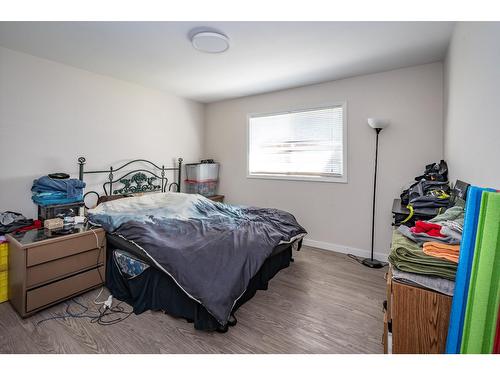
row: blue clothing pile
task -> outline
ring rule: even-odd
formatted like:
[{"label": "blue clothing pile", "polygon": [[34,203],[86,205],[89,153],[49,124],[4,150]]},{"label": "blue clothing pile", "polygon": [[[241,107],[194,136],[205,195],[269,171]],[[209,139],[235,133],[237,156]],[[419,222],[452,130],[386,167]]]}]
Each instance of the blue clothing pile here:
[{"label": "blue clothing pile", "polygon": [[32,199],[34,203],[42,206],[80,202],[83,200],[83,188],[85,187],[85,183],[78,179],[54,179],[47,176],[40,177],[42,178],[34,180],[32,188]]}]

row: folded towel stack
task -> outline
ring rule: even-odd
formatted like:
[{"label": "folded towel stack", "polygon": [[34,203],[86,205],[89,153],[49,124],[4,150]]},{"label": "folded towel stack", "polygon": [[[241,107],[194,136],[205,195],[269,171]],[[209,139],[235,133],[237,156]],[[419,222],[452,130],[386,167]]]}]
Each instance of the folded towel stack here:
[{"label": "folded towel stack", "polygon": [[85,183],[78,179],[53,179],[48,176],[44,176],[35,180],[34,180],[32,188],[32,199],[34,203],[43,206],[79,202],[83,200],[83,188],[85,187]]},{"label": "folded towel stack", "polygon": [[392,249],[388,259],[393,266],[402,271],[425,275],[438,276],[450,280],[454,280],[457,268],[457,263],[445,259],[425,254],[421,246],[407,238],[397,231],[394,231],[392,239]]},{"label": "folded towel stack", "polygon": [[454,206],[429,221],[416,221],[414,226],[410,228],[404,225],[399,226],[393,233],[391,252],[389,256],[389,260],[395,270],[406,272],[406,276],[402,279],[409,280],[424,287],[443,292],[443,284],[448,295],[453,294],[453,287],[458,265],[459,252],[463,226],[465,202],[458,198]]},{"label": "folded towel stack", "polygon": [[450,245],[444,244],[437,242],[427,242],[423,244],[423,252],[428,255],[448,260],[457,263],[459,258],[460,245]]}]

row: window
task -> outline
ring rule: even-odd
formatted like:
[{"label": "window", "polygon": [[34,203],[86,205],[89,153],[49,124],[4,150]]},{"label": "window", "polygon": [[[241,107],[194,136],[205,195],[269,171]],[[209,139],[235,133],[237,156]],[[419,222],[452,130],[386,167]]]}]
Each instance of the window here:
[{"label": "window", "polygon": [[346,182],[346,166],[345,105],[333,105],[327,107],[263,115],[253,115],[249,116],[248,163],[248,177],[252,177],[341,182]]}]

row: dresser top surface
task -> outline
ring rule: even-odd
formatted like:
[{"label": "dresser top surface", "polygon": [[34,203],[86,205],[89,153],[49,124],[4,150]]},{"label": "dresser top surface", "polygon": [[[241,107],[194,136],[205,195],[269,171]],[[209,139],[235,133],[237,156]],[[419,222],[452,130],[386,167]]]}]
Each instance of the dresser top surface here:
[{"label": "dresser top surface", "polygon": [[91,226],[84,224],[79,225],[75,225],[73,229],[69,231],[53,230],[49,230],[45,228],[31,230],[24,232],[12,233],[7,236],[12,239],[13,239],[17,242],[22,246],[27,246],[44,242],[52,240],[60,240],[67,239],[94,231],[96,233],[103,230],[100,228],[91,228]]}]

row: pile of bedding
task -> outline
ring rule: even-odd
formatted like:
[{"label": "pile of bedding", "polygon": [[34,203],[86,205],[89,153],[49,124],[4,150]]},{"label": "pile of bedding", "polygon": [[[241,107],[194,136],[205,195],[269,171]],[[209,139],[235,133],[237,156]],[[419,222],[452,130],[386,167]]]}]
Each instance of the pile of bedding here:
[{"label": "pile of bedding", "polygon": [[203,305],[222,325],[227,323],[233,306],[243,294],[250,280],[257,272],[276,246],[285,243],[291,243],[305,236],[306,232],[290,213],[275,209],[247,207],[243,208],[217,203],[199,195],[168,192],[121,199],[104,203],[89,211],[89,222],[102,226],[107,232],[115,234],[138,246],[157,267],[170,276],[189,297]]},{"label": "pile of bedding", "polygon": [[78,179],[56,179],[48,176],[44,176],[34,180],[31,190],[32,192],[32,199],[34,203],[42,206],[80,202],[83,200],[83,188],[85,187],[85,183]]}]

